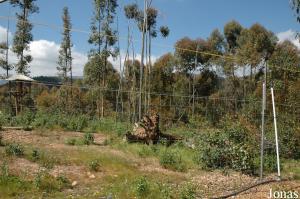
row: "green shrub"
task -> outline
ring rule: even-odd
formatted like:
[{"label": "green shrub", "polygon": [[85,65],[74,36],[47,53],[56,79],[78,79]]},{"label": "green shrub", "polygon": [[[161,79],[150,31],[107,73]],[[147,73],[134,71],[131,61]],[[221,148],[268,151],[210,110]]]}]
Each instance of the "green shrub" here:
[{"label": "green shrub", "polygon": [[98,170],[99,172],[100,166],[100,161],[98,160],[93,160],[88,164],[90,165],[88,165],[90,170],[93,171],[97,172]]},{"label": "green shrub", "polygon": [[35,113],[29,110],[27,110],[23,112],[19,115],[15,117],[13,121],[14,125],[22,126],[26,129],[27,127],[29,130],[29,126],[31,126],[35,119]]},{"label": "green shrub", "polygon": [[159,160],[161,165],[165,168],[178,171],[184,171],[186,169],[183,162],[182,161],[181,155],[180,155],[175,151],[173,151],[165,149],[161,155],[160,154]]},{"label": "green shrub", "polygon": [[180,199],[195,199],[196,197],[196,188],[193,184],[189,183],[187,183],[181,188],[180,195]]},{"label": "green shrub", "polygon": [[66,188],[71,188],[71,183],[65,176],[61,175],[56,178],[58,184],[59,190],[62,190]]},{"label": "green shrub", "polygon": [[169,185],[160,183],[158,183],[158,189],[159,189],[163,199],[169,199],[173,198],[172,195],[172,189]]},{"label": "green shrub", "polygon": [[55,112],[47,113],[42,111],[38,111],[40,112],[37,112],[36,117],[33,123],[34,128],[35,127],[44,128],[53,128],[58,127],[62,128],[66,130],[75,131],[81,131],[88,126],[89,121],[89,117],[84,115],[68,115],[64,113],[59,112]]},{"label": "green shrub", "polygon": [[40,158],[39,161],[40,165],[43,167],[48,168],[46,169],[50,169],[54,168],[55,164],[59,162],[58,161],[55,156],[44,154],[46,153],[42,153]]},{"label": "green shrub", "polygon": [[85,133],[83,138],[83,142],[85,145],[89,145],[94,143],[94,135],[92,133],[86,132],[88,133]]},{"label": "green shrub", "polygon": [[249,132],[238,123],[223,123],[224,127],[221,131],[217,131],[201,135],[197,146],[197,150],[196,161],[205,168],[230,168],[235,170],[244,172],[249,173],[254,173],[255,169],[254,158],[257,153],[255,149],[256,146],[254,140],[251,136]]},{"label": "green shrub", "polygon": [[3,139],[3,137],[1,133],[0,134],[0,146],[4,146]]},{"label": "green shrub", "polygon": [[31,157],[30,157],[33,162],[34,160],[34,162],[38,160],[39,160],[41,155],[39,150],[37,149],[33,149],[31,155]]},{"label": "green shrub", "polygon": [[8,179],[9,175],[9,171],[8,166],[6,162],[3,162],[1,166],[0,181],[0,183],[5,183]]},{"label": "green shrub", "polygon": [[7,155],[21,156],[24,155],[24,151],[23,147],[19,144],[12,143],[14,144],[9,144],[5,147],[5,151]]},{"label": "green shrub", "polygon": [[140,197],[144,196],[149,192],[150,188],[150,186],[148,180],[147,181],[146,177],[143,176],[143,177],[138,178],[136,181],[136,185],[135,190],[138,196]]},{"label": "green shrub", "polygon": [[61,176],[61,175],[57,177],[56,178],[45,171],[39,171],[36,176],[34,180],[34,184],[37,189],[49,193],[57,191],[61,191],[66,188],[70,188],[71,186],[70,182],[65,176]]},{"label": "green shrub", "polygon": [[4,126],[7,122],[7,120],[3,113],[0,111],[0,130],[2,130],[3,124]]},{"label": "green shrub", "polygon": [[[292,116],[285,114],[281,114],[283,115],[278,115],[283,119],[279,118],[278,121],[277,125],[278,129],[278,133],[280,152],[280,156],[284,158],[291,159],[300,159],[300,133],[299,122],[297,122],[297,118],[293,118]],[[267,132],[268,136],[271,141],[275,140],[274,133],[274,127],[273,125],[271,131]],[[275,148],[274,146],[274,150],[275,152]]]},{"label": "green shrub", "polygon": [[141,145],[136,145],[141,147],[137,148],[139,149],[138,151],[138,155],[141,157],[149,157],[151,154],[152,156],[154,151],[149,146]]},{"label": "green shrub", "polygon": [[[88,117],[83,115],[79,115],[81,116],[74,116],[70,117],[68,123],[66,127],[67,130],[76,131],[81,131],[88,126]],[[63,125],[62,127],[64,127]]]},{"label": "green shrub", "polygon": [[276,155],[274,152],[271,156],[271,154],[264,155],[264,170],[268,172],[275,172],[277,170],[277,166]]}]

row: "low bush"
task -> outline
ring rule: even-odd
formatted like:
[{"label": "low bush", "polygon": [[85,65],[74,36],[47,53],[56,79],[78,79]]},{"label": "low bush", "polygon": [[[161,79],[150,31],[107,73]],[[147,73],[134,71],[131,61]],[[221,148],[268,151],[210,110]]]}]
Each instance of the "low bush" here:
[{"label": "low bush", "polygon": [[89,145],[94,143],[94,135],[92,133],[86,132],[88,133],[85,133],[83,138],[83,142],[85,145]]},{"label": "low bush", "polygon": [[54,192],[56,191],[60,191],[64,189],[72,187],[70,182],[65,176],[61,176],[55,177],[49,174],[48,172],[44,171],[39,171],[36,176],[34,180],[34,184],[37,189],[40,190],[44,191],[48,193]]},{"label": "low bush", "polygon": [[79,115],[81,116],[71,116],[69,119],[67,126],[65,127],[67,130],[76,131],[80,132],[81,131],[88,126],[88,120],[89,120],[87,116],[83,115]]},{"label": "low bush", "polygon": [[8,179],[9,175],[9,171],[8,166],[6,162],[3,162],[1,166],[0,181],[2,183],[6,182]]},{"label": "low bush", "polygon": [[6,154],[11,156],[12,155],[16,156],[20,156],[24,155],[24,151],[23,147],[19,144],[18,144],[12,143],[14,144],[8,144],[5,148],[5,150]]},{"label": "low bush", "polygon": [[196,161],[205,168],[211,168],[215,169],[220,168],[228,168],[247,173],[254,173],[255,169],[255,164],[254,159],[257,152],[255,149],[256,145],[255,144],[254,139],[248,131],[239,123],[232,123],[224,122],[223,125],[224,126],[222,130],[204,134],[200,137],[198,142],[197,149]]},{"label": "low bush", "polygon": [[194,199],[198,198],[196,196],[196,186],[190,183],[187,183],[181,188],[180,193],[180,199]]},{"label": "low bush", "polygon": [[27,197],[23,195],[25,193],[31,190],[32,190],[31,182],[27,181],[25,181],[19,177],[11,174],[9,170],[8,164],[4,162],[5,163],[2,163],[0,170],[0,197],[3,198],[16,198]]},{"label": "low bush", "polygon": [[2,130],[3,124],[4,126],[7,122],[7,120],[3,113],[0,111],[0,130]]},{"label": "low bush", "polygon": [[55,156],[49,155],[48,156],[45,152],[43,153],[42,153],[40,158],[38,162],[39,162],[41,166],[47,168],[47,169],[51,169],[54,168],[55,164],[59,163],[58,162],[58,160]]},{"label": "low bush", "polygon": [[265,155],[264,158],[264,170],[268,172],[275,172],[277,169],[276,154],[274,153],[273,155],[269,154]]},{"label": "low bush", "polygon": [[25,128],[25,129],[29,129],[30,127],[33,123],[35,119],[35,113],[33,111],[29,110],[26,110],[24,111],[19,115],[15,117],[11,118],[11,125],[17,126],[21,126]]},{"label": "low bush", "polygon": [[146,177],[142,176],[144,177],[141,177],[136,180],[136,184],[135,191],[139,197],[143,197],[144,196],[149,192],[150,188],[150,186],[148,180],[147,181]]},{"label": "low bush", "polygon": [[89,117],[84,115],[68,115],[64,113],[54,112],[50,114],[42,111],[38,111],[36,115],[33,125],[34,127],[43,128],[54,128],[59,127],[66,130],[75,131],[83,131],[83,129],[87,127],[89,122]]},{"label": "low bush", "polygon": [[181,157],[176,151],[172,151],[167,149],[165,149],[162,153],[159,158],[160,164],[165,168],[178,171],[185,171],[186,169]]},{"label": "low bush", "polygon": [[90,165],[88,165],[90,170],[93,171],[98,172],[100,169],[100,161],[98,160],[93,160],[88,164]]},{"label": "low bush", "polygon": [[1,133],[0,134],[0,146],[4,146],[3,139],[3,137]]},{"label": "low bush", "polygon": [[[297,119],[292,117],[292,116],[284,114],[280,115],[279,116],[278,122],[277,124],[279,137],[280,156],[284,158],[291,159],[300,159],[300,131],[299,122],[297,122]],[[272,141],[275,140],[274,133],[274,126],[272,126],[271,130],[267,133],[268,139]],[[275,151],[275,147],[273,148],[274,150],[272,151]]]},{"label": "low bush", "polygon": [[30,159],[35,162],[40,159],[40,157],[41,155],[39,150],[37,149],[33,149],[31,154]]}]

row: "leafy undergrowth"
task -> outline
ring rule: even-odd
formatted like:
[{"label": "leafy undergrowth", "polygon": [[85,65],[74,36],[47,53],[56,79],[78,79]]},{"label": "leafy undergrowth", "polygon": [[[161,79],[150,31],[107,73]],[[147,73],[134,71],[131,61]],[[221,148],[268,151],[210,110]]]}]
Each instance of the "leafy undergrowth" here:
[{"label": "leafy undergrowth", "polygon": [[[3,141],[4,146],[0,146],[0,163],[2,167],[0,175],[0,188],[1,198],[99,198],[104,197],[123,198],[193,198],[204,196],[213,196],[216,192],[221,194],[225,190],[231,189],[254,182],[257,178],[228,170],[221,172],[213,172],[202,170],[197,158],[198,151],[187,147],[185,143],[179,142],[168,147],[163,144],[149,146],[137,143],[129,144],[122,140],[122,136],[118,136],[117,129],[109,135],[109,129],[113,128],[113,124],[101,126],[104,134],[94,133],[92,139],[90,134],[70,132],[45,131],[19,132],[3,132]],[[284,161],[283,174],[293,172],[294,179],[299,179],[299,161]],[[71,145],[65,140],[74,139],[79,140],[85,138],[91,141],[88,145],[83,143]],[[90,129],[85,132],[94,132]]]}]

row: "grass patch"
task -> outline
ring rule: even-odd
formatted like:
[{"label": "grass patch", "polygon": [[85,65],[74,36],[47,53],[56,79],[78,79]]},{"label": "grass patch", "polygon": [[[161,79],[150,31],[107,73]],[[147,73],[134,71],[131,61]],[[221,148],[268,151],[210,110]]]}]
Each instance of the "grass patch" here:
[{"label": "grass patch", "polygon": [[58,191],[62,191],[63,189],[70,188],[71,186],[71,184],[69,180],[64,176],[59,176],[55,178],[55,177],[51,175],[46,171],[40,171],[36,176],[34,180],[34,184],[37,189],[41,191],[44,191],[49,193]]},{"label": "grass patch", "polygon": [[101,167],[100,162],[99,160],[93,160],[91,161],[90,161],[88,166],[89,168],[89,170],[97,172],[100,170],[100,165]]},{"label": "grass patch", "polygon": [[159,160],[160,164],[165,168],[177,171],[182,171],[180,172],[186,171],[186,168],[184,163],[180,154],[179,154],[175,151],[170,150],[166,149],[160,154]]},{"label": "grass patch", "polygon": [[196,199],[197,196],[196,193],[197,195],[196,190],[196,186],[191,183],[187,183],[185,184],[184,184],[180,191],[180,199]]},{"label": "grass patch", "polygon": [[5,162],[1,165],[0,174],[0,188],[1,198],[20,198],[25,196],[27,192],[31,191],[33,187],[31,183],[23,180],[18,177],[11,174],[10,174],[8,166]]}]

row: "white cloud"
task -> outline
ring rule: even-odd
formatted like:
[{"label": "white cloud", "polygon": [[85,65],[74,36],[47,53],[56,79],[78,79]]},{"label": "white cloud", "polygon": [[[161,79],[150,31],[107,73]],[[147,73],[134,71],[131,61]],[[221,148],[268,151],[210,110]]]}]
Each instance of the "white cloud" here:
[{"label": "white cloud", "polygon": [[[33,57],[33,61],[29,64],[30,76],[57,76],[57,57],[58,59],[60,45],[52,41],[42,40],[38,40],[31,42],[29,46],[30,48],[29,52],[26,52]],[[73,76],[83,76],[83,69],[88,59],[86,55],[80,52],[73,48]],[[13,64],[17,62],[17,58],[15,54],[11,51],[11,47],[10,45],[9,59],[9,63]],[[14,71],[10,72],[14,74]]]},{"label": "white cloud", "polygon": [[[28,53],[33,57],[33,61],[30,64],[30,71],[31,71],[30,75],[33,76],[57,76],[57,59],[59,52],[60,45],[52,41],[42,40],[37,40],[30,43],[30,50]],[[83,76],[84,65],[87,63],[88,59],[87,55],[78,51],[73,47],[72,57],[73,55],[73,76]],[[114,59],[110,57],[109,60],[112,64],[116,70],[120,71],[120,58],[118,57]],[[9,59],[11,63],[16,63],[17,59],[14,53],[10,52]],[[121,50],[121,66],[122,68],[125,58],[125,53]],[[155,56],[151,56],[151,62],[154,63],[158,57]],[[137,60],[141,60],[141,55],[137,53],[136,58]]]},{"label": "white cloud", "polygon": [[[43,40],[35,40],[29,44],[30,49],[28,53],[33,57],[33,61],[29,64],[30,76],[57,76],[57,60],[59,53],[60,44],[53,41]],[[84,65],[88,62],[88,58],[87,54],[81,53],[75,47],[72,49],[73,63],[73,76],[83,76]],[[110,63],[111,62],[115,69],[120,70],[120,58],[118,57],[115,59],[109,58]],[[6,28],[0,26],[0,42],[6,41]],[[9,58],[9,63],[13,64],[17,62],[17,58],[15,54],[11,51],[11,47],[10,45]],[[122,68],[125,58],[125,52],[121,51],[121,66]],[[153,64],[157,58],[156,56],[150,56]],[[137,53],[136,58],[137,60],[141,60],[141,55]],[[11,40],[13,34],[9,33],[9,39]],[[4,71],[0,69],[0,74]],[[10,72],[14,74],[14,71]]]},{"label": "white cloud", "polygon": [[[0,26],[0,44],[2,42],[6,42],[7,38],[7,28]],[[9,36],[9,38],[10,40],[12,35],[10,31],[8,34]]]},{"label": "white cloud", "polygon": [[[42,75],[46,76],[53,76],[57,75],[57,57],[58,59],[60,45],[52,41],[42,40],[38,40],[30,43],[30,50],[29,52],[33,58],[33,60],[30,64],[31,77],[32,76],[38,76]],[[82,76],[83,72],[84,65],[85,65],[87,61],[87,57],[84,53],[79,52],[75,49],[73,49],[73,75],[76,76]]]},{"label": "white cloud", "polygon": [[[114,61],[114,59],[110,57],[109,60],[117,71],[120,71],[120,57],[117,57]],[[126,53],[124,51],[120,51],[121,59],[121,67],[122,69],[125,61]],[[152,64],[156,62],[155,61],[159,58],[155,55],[152,55],[151,58],[151,62]],[[141,54],[136,54],[135,57],[135,59],[141,61]],[[130,57],[128,59],[132,60],[132,56],[130,54]],[[146,64],[146,61],[144,57],[144,64]]]},{"label": "white cloud", "polygon": [[287,31],[278,33],[277,36],[279,40],[279,42],[283,42],[283,41],[287,40],[291,41],[294,45],[298,47],[299,50],[300,48],[300,43],[298,39],[296,37],[296,32],[290,29],[288,30]]}]

